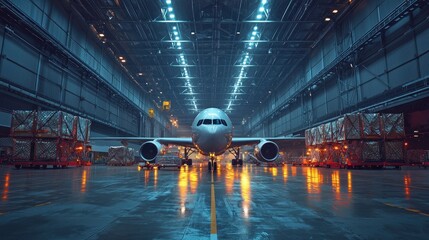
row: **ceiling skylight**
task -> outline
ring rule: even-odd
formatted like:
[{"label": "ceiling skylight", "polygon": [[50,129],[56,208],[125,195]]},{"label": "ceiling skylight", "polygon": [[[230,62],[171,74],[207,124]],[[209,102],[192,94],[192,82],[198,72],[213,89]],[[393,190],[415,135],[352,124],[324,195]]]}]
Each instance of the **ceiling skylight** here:
[{"label": "ceiling skylight", "polygon": [[[237,79],[233,86],[233,90],[228,102],[227,106],[226,111],[231,111],[235,101],[237,100],[237,96],[242,93],[240,89],[243,85],[242,80],[246,78],[247,72],[246,66],[249,66],[252,61],[251,53],[253,49],[257,48],[258,43],[261,38],[260,26],[254,25],[251,29],[251,31],[248,36],[248,40],[245,45],[245,50],[241,57],[238,60],[239,64],[236,66],[241,66],[241,68]],[[269,10],[267,7],[268,0],[261,0],[261,2],[255,13],[255,17],[260,23],[268,19],[268,14]]]},{"label": "ceiling skylight", "polygon": [[197,103],[195,98],[192,84],[190,79],[191,79],[189,71],[187,68],[188,64],[186,59],[184,53],[180,51],[183,47],[181,42],[182,38],[180,32],[179,26],[177,25],[176,16],[174,12],[174,8],[171,0],[165,0],[165,6],[162,10],[164,19],[170,22],[167,26],[168,26],[169,35],[172,42],[172,48],[179,50],[178,52],[178,56],[175,61],[184,68],[181,68],[181,75],[185,80],[186,91],[185,93],[193,96],[189,99],[191,102],[191,106],[193,106],[192,110],[198,111]]}]

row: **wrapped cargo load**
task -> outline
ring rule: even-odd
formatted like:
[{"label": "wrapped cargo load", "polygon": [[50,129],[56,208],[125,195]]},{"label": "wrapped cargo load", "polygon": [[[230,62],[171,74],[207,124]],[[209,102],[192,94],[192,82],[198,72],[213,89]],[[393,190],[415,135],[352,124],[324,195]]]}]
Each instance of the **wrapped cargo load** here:
[{"label": "wrapped cargo load", "polygon": [[346,114],[345,116],[338,119],[336,123],[337,125],[337,133],[338,131],[337,139],[338,141],[351,140],[356,140],[361,139],[361,127],[360,118],[358,114]]},{"label": "wrapped cargo load", "polygon": [[31,111],[17,110],[12,112],[12,116],[11,129],[10,133],[12,137],[33,137],[36,126],[37,111],[35,110]]},{"label": "wrapped cargo load", "polygon": [[81,117],[77,117],[76,126],[76,137],[78,141],[89,142],[89,135],[90,131],[91,121],[85,118]]},{"label": "wrapped cargo load", "polygon": [[376,141],[365,141],[361,142],[362,149],[361,150],[362,156],[362,160],[365,162],[379,162],[382,160],[380,148],[380,142]]},{"label": "wrapped cargo load", "polygon": [[17,162],[20,161],[32,161],[33,156],[32,153],[32,149],[34,149],[33,140],[31,139],[14,139],[13,142],[13,147],[12,160]]},{"label": "wrapped cargo load", "polygon": [[314,128],[311,128],[312,144],[312,146],[315,146],[316,145],[316,141],[317,131],[318,131],[316,127],[312,127]]},{"label": "wrapped cargo load", "polygon": [[382,138],[381,124],[380,119],[380,115],[377,113],[363,113],[359,114],[361,120],[362,126],[362,139],[372,139],[377,140]]},{"label": "wrapped cargo load", "polygon": [[306,129],[304,133],[305,133],[305,142],[306,146],[311,146],[311,141],[312,143],[311,138],[311,131],[310,129]]},{"label": "wrapped cargo load", "polygon": [[323,159],[323,155],[322,151],[318,148],[314,148],[316,149],[310,149],[308,150],[309,154],[309,160],[310,164],[316,164],[316,165],[322,161]]},{"label": "wrapped cargo load", "polygon": [[70,141],[59,139],[36,139],[35,144],[35,157],[34,161],[53,162],[63,162],[73,160],[72,157],[73,148],[72,147],[72,142]]},{"label": "wrapped cargo load", "polygon": [[421,149],[411,149],[413,150],[408,150],[406,151],[406,155],[407,163],[410,164],[421,164],[429,160],[428,157],[429,151]]},{"label": "wrapped cargo load", "polygon": [[344,150],[344,154],[346,159],[347,164],[362,165],[369,162],[381,162],[382,160],[380,145],[380,142],[376,141],[349,141],[345,146]]},{"label": "wrapped cargo load", "polygon": [[324,124],[324,135],[323,133],[324,137],[323,142],[326,143],[332,143],[334,141],[332,123],[330,122]]},{"label": "wrapped cargo load", "polygon": [[382,124],[383,133],[383,137],[386,139],[401,139],[405,138],[404,122],[404,118],[403,114],[383,114],[381,115],[383,126]]},{"label": "wrapped cargo load", "polygon": [[331,121],[332,137],[332,142],[337,143],[338,141],[338,126],[337,121],[333,121],[332,123]]},{"label": "wrapped cargo load", "polygon": [[128,148],[124,146],[111,146],[113,147],[109,147],[108,154],[108,159],[107,164],[113,166],[123,166],[132,165],[134,162],[134,149],[132,148]]},{"label": "wrapped cargo load", "polygon": [[36,137],[42,138],[57,137],[69,139],[73,139],[75,133],[74,128],[75,117],[73,115],[60,111],[39,111],[37,115],[37,120]]},{"label": "wrapped cargo load", "polygon": [[405,162],[404,157],[404,145],[403,141],[385,141],[384,144],[384,150],[383,148],[385,160],[387,162]]},{"label": "wrapped cargo load", "polygon": [[323,144],[324,136],[324,125],[320,125],[317,127],[315,127],[315,145],[319,145]]}]

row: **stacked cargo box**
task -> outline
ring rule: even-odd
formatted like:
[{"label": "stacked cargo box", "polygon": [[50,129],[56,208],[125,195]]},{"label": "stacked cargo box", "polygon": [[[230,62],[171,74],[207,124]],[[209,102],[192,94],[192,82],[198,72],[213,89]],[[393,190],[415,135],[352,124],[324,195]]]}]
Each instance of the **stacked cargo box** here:
[{"label": "stacked cargo box", "polygon": [[[12,118],[11,136],[14,140],[13,163],[18,169],[22,166],[28,166],[37,167],[51,165],[55,168],[59,166],[63,167],[71,165],[79,165],[79,157],[77,154],[76,146],[79,142],[77,139],[77,131],[79,118],[67,113],[60,111],[13,111]],[[83,142],[87,142],[89,133],[89,127],[85,127],[85,133]]]},{"label": "stacked cargo box", "polygon": [[[404,146],[403,146],[405,135],[403,114],[360,113],[354,114],[347,114],[337,120],[320,125],[306,131],[306,143],[309,150],[309,155],[312,155],[312,162],[318,162],[323,164],[312,164],[330,166],[334,165],[347,166],[379,166],[400,164],[404,164]],[[322,154],[312,154],[311,152],[316,150],[320,151],[323,150]]]},{"label": "stacked cargo box", "polygon": [[134,149],[123,146],[113,146],[108,148],[108,160],[107,165],[114,166],[128,166],[133,164],[134,162]]}]

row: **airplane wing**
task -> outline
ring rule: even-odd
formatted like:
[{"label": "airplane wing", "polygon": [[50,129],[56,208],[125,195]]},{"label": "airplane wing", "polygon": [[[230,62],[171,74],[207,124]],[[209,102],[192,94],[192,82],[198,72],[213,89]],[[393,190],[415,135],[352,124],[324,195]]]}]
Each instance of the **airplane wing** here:
[{"label": "airplane wing", "polygon": [[152,141],[156,141],[164,145],[173,145],[189,147],[194,147],[193,143],[191,138],[157,138],[137,137],[94,137],[90,139],[96,141],[113,141],[126,142],[142,144],[145,142]]},{"label": "airplane wing", "polygon": [[283,144],[300,142],[304,143],[305,138],[303,137],[273,137],[261,138],[263,137],[257,138],[256,138],[236,137],[233,137],[232,140],[230,147],[237,147],[245,145],[253,145],[258,144],[262,141],[270,141],[274,142],[278,144]]}]

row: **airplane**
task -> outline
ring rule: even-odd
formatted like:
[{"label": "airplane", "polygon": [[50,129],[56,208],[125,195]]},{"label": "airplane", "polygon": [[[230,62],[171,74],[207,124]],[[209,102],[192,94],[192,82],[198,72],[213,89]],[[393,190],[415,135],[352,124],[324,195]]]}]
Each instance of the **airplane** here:
[{"label": "airplane", "polygon": [[167,145],[185,146],[184,153],[184,162],[188,165],[192,165],[192,161],[188,156],[197,151],[201,154],[210,157],[208,166],[208,170],[216,170],[217,164],[215,160],[217,156],[224,154],[227,150],[236,157],[232,160],[232,166],[243,165],[243,161],[240,157],[240,146],[247,145],[255,145],[254,151],[254,155],[259,161],[266,162],[271,162],[276,160],[279,155],[279,151],[278,142],[299,141],[304,142],[304,137],[272,137],[268,138],[256,137],[252,138],[246,137],[233,137],[233,126],[231,120],[225,112],[217,108],[208,108],[201,111],[195,118],[192,124],[192,136],[189,138],[173,138],[165,137],[159,138],[137,137],[95,137],[90,140],[116,140],[141,143],[139,151],[140,157],[147,162],[151,162],[155,161],[158,155],[163,151],[163,147]]}]

